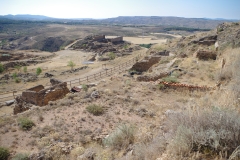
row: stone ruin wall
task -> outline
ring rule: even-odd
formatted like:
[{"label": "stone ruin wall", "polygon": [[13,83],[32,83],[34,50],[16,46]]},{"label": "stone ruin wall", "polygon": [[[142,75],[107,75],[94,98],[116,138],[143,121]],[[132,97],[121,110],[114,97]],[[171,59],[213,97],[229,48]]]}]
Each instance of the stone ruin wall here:
[{"label": "stone ruin wall", "polygon": [[155,64],[159,62],[161,58],[161,56],[154,56],[150,57],[147,57],[150,59],[139,61],[141,62],[137,62],[136,65],[135,63],[131,69],[132,70],[139,71],[137,72],[142,72],[146,71]]},{"label": "stone ruin wall", "polygon": [[94,41],[98,41],[104,39],[105,39],[105,35],[98,35],[94,37],[93,40]]},{"label": "stone ruin wall", "polygon": [[110,39],[109,38],[110,42],[119,42],[123,41],[123,37],[121,36],[122,37],[118,37]]},{"label": "stone ruin wall", "polygon": [[214,51],[208,51],[202,50],[198,50],[196,56],[198,59],[203,60],[208,60],[213,59],[211,60],[216,60],[217,56],[217,53]]},{"label": "stone ruin wall", "polygon": [[49,101],[54,101],[62,98],[67,94],[69,93],[69,89],[67,87],[67,83],[65,82],[63,83],[61,83],[49,88],[42,90],[39,92],[38,93],[37,103],[41,106],[47,105]]},{"label": "stone ruin wall", "polygon": [[69,89],[67,87],[67,83],[65,82],[60,82],[57,84],[53,84],[53,86],[45,89],[44,88],[42,85],[37,86],[29,89],[23,92],[21,98],[26,102],[31,103],[36,105],[41,106],[47,105],[49,101],[54,101],[58,99],[62,98],[67,94],[69,93]]},{"label": "stone ruin wall", "polygon": [[199,41],[198,44],[201,45],[205,45],[210,46],[215,44],[216,40],[207,40],[203,41]]}]

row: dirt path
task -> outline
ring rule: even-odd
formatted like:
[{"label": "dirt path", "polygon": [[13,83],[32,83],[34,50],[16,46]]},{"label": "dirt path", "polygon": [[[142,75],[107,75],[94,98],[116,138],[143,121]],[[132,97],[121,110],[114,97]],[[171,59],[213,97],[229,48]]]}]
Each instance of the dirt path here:
[{"label": "dirt path", "polygon": [[73,45],[79,41],[83,39],[78,39],[76,40],[72,43],[68,45],[63,49],[67,50],[68,49]]}]

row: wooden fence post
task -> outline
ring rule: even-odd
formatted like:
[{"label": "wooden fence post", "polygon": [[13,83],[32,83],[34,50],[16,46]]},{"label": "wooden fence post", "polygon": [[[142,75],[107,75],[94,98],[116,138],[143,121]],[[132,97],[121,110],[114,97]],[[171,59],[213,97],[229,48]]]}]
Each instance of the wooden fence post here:
[{"label": "wooden fence post", "polygon": [[70,83],[70,88],[72,88],[71,85],[71,80]]},{"label": "wooden fence post", "polygon": [[80,86],[80,82],[81,82],[79,77],[79,84]]},{"label": "wooden fence post", "polygon": [[17,91],[13,91],[13,96],[15,100],[15,96],[14,93],[17,93]]}]

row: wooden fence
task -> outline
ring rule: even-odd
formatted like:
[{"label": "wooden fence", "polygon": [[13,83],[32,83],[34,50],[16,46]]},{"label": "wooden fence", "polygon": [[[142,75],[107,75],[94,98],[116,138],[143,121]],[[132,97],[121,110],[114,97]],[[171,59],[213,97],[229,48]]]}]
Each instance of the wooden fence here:
[{"label": "wooden fence", "polygon": [[[139,55],[130,60],[129,60],[126,62],[116,66],[94,74],[84,77],[82,77],[68,81],[65,81],[71,89],[74,86],[80,85],[86,83],[92,82],[94,81],[98,81],[105,77],[113,75],[118,72],[121,72],[125,70],[131,66],[136,63],[136,61],[140,59],[140,58],[144,55],[140,54]],[[25,87],[24,89],[16,90],[5,92],[0,92],[0,102],[5,102],[14,99],[16,96],[21,95],[22,91],[25,91],[26,89]],[[50,84],[45,85],[47,86],[43,86],[46,88],[50,87]]]}]

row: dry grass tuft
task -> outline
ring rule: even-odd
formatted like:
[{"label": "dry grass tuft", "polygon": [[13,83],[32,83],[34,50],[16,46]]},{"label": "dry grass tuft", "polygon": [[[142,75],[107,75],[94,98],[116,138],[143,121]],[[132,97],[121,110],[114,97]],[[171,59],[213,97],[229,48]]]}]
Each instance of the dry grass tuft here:
[{"label": "dry grass tuft", "polygon": [[193,110],[185,111],[181,113],[175,113],[169,116],[167,123],[167,125],[174,135],[173,139],[168,146],[168,151],[174,154],[186,156],[193,152],[199,152],[203,154],[208,157],[215,157],[219,155],[219,153],[227,155],[226,156],[227,159],[240,144],[240,135],[239,137],[240,129],[240,118],[239,114],[233,111],[215,107],[215,108],[203,110]]},{"label": "dry grass tuft", "polygon": [[102,108],[101,106],[94,104],[87,106],[86,109],[88,112],[96,116],[102,115],[104,112],[103,106]]},{"label": "dry grass tuft", "polygon": [[117,150],[126,149],[129,145],[133,143],[135,138],[134,134],[135,132],[135,127],[131,125],[127,124],[123,124],[119,126],[110,134],[110,135],[103,140],[103,144]]}]

